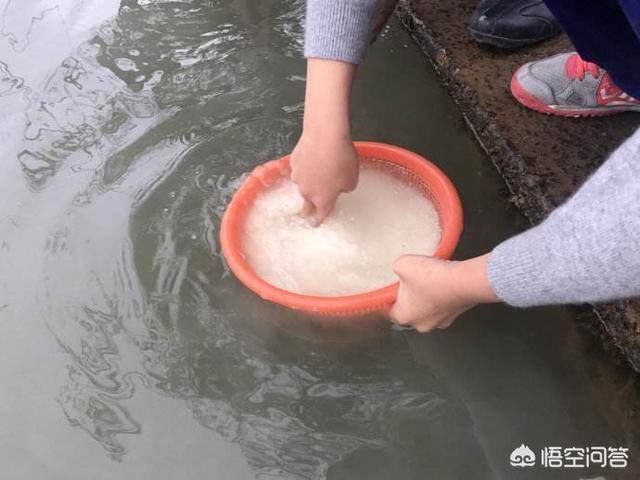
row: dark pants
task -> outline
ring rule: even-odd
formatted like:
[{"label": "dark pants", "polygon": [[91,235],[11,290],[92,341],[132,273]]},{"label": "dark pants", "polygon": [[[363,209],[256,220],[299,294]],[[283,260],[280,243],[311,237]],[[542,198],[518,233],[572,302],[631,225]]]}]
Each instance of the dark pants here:
[{"label": "dark pants", "polygon": [[640,98],[640,0],[544,0],[559,21],[576,48],[581,57],[600,66],[608,71],[616,83],[622,90],[636,98]]}]

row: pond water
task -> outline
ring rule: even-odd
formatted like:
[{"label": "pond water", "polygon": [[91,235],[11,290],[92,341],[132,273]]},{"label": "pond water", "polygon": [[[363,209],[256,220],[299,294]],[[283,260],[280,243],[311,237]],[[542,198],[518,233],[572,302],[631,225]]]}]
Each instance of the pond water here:
[{"label": "pond water", "polygon": [[[537,451],[545,446],[636,446],[638,426],[628,422],[633,405],[607,377],[620,378],[620,368],[578,332],[571,312],[563,309],[516,310],[503,307],[480,308],[465,315],[449,330],[427,335],[395,331],[380,319],[353,319],[349,322],[307,318],[262,302],[237,283],[222,261],[217,238],[221,214],[243,174],[259,163],[291,151],[300,132],[305,68],[301,57],[303,4],[299,1],[0,0],[0,385],[0,478],[9,479],[348,479],[636,478],[638,454],[631,451],[628,469],[515,469],[508,464],[511,451],[522,443]],[[356,138],[398,144],[432,158],[455,181],[463,199],[467,222],[458,256],[478,255],[525,224],[507,205],[501,182],[428,64],[394,20],[371,51],[355,90],[354,131]]]}]

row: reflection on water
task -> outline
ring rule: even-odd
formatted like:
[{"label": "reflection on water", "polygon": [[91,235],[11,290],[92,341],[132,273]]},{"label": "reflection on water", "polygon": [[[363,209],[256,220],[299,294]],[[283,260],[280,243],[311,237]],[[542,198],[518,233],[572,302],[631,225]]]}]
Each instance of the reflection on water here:
[{"label": "reflection on water", "polygon": [[[353,452],[389,452],[422,440],[434,464],[454,472],[467,468],[441,462],[446,456],[428,436],[466,436],[479,462],[483,461],[464,410],[429,371],[414,372],[404,344],[396,337],[352,347],[288,336],[275,324],[292,314],[268,307],[242,290],[228,272],[220,256],[217,239],[220,217],[242,174],[256,164],[290,150],[300,123],[303,64],[300,58],[302,2],[134,1],[42,1],[27,5],[9,0],[3,1],[0,97],[2,108],[2,232],[1,313],[6,322],[20,322],[26,336],[45,327],[57,346],[46,354],[56,366],[56,389],[25,401],[34,408],[55,398],[69,425],[91,437],[109,458],[126,465],[130,458],[127,436],[145,436],[150,428],[127,407],[142,391],[180,401],[172,414],[180,410],[227,443],[238,445],[255,478],[318,479]],[[10,363],[1,372],[7,385],[20,382],[20,365],[28,367],[35,361],[20,345],[8,346],[19,334],[7,331],[0,342],[10,353]],[[90,448],[72,462],[63,461],[65,478],[76,478],[98,459]],[[55,430],[54,442],[73,442],[67,430],[39,425],[44,431]],[[50,454],[27,442],[25,447],[52,469]],[[15,478],[27,476],[29,469],[4,458]],[[8,421],[10,435],[31,427]],[[41,367],[32,365],[36,380]],[[2,436],[3,451],[10,440]]]}]

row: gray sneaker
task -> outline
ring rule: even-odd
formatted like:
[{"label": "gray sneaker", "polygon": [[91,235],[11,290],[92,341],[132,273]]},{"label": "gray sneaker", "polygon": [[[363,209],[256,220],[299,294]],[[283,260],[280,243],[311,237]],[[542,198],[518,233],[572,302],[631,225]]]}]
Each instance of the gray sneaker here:
[{"label": "gray sneaker", "polygon": [[511,90],[514,97],[524,106],[543,113],[570,117],[593,116],[603,116],[628,111],[640,111],[640,101],[623,92],[613,81],[610,75],[594,63],[586,62],[576,52],[557,55],[538,61],[528,63],[520,67],[512,77]]}]

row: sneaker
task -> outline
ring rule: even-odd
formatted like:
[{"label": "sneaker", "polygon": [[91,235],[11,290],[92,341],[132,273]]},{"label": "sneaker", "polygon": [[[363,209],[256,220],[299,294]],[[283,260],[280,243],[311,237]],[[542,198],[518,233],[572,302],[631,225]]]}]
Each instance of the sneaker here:
[{"label": "sneaker", "polygon": [[594,63],[584,61],[576,52],[556,55],[543,60],[525,64],[516,71],[511,80],[511,93],[524,106],[543,113],[564,116],[578,117],[583,116],[605,116],[627,111],[640,111],[640,101],[622,91],[613,81],[610,75]]},{"label": "sneaker", "polygon": [[503,48],[516,48],[539,42],[553,37],[561,32],[561,28],[558,22],[542,0],[481,0],[471,18],[469,29],[472,37],[479,42]]}]

